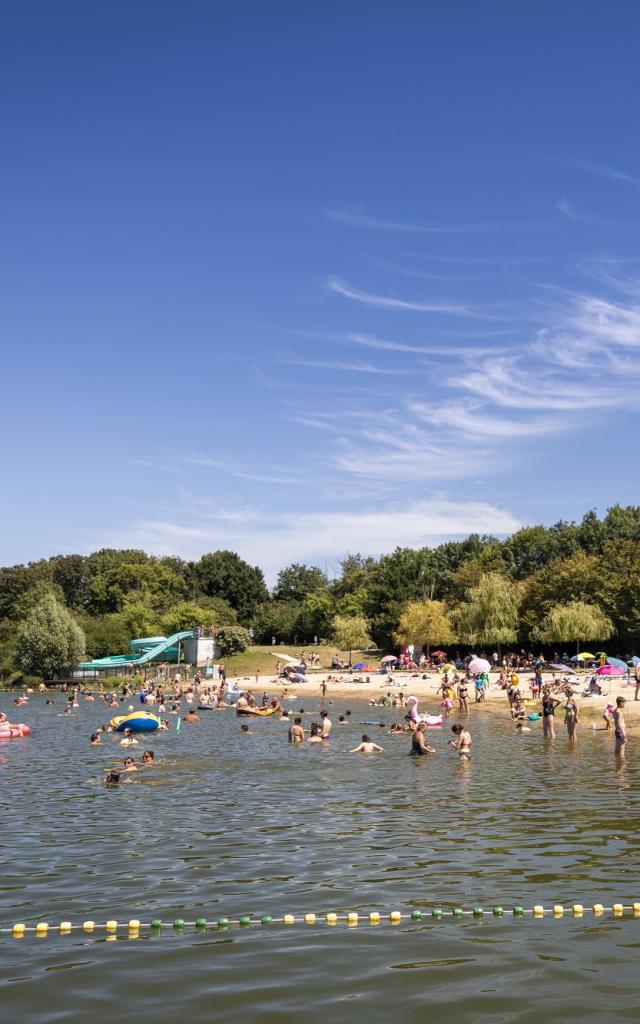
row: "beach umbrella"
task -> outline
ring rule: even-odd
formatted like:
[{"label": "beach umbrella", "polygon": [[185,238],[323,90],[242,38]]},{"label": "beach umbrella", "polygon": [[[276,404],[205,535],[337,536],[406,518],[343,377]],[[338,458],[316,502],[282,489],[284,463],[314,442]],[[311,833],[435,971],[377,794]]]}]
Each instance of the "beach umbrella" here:
[{"label": "beach umbrella", "polygon": [[469,672],[474,675],[478,675],[489,672],[491,668],[490,663],[485,659],[474,657],[469,663],[468,668]]},{"label": "beach umbrella", "polygon": [[625,662],[620,659],[609,657],[607,659],[607,664],[621,669],[625,672],[629,671],[628,666]]},{"label": "beach umbrella", "polygon": [[636,667],[639,663],[640,665],[640,658],[636,656],[633,656],[631,660],[634,667]]},{"label": "beach umbrella", "polygon": [[557,663],[553,663],[548,666],[551,670],[555,671],[559,671],[572,674],[575,674],[576,671],[573,667],[562,664]]},{"label": "beach umbrella", "polygon": [[577,655],[577,660],[583,661],[590,660],[595,660],[595,655],[591,653],[587,652],[582,652]]},{"label": "beach umbrella", "polygon": [[619,676],[625,674],[627,668],[623,669],[610,665],[606,665],[598,668],[595,674],[601,676]]},{"label": "beach umbrella", "polygon": [[444,664],[442,667],[444,671],[451,671],[455,670],[456,666],[452,663],[451,662]]},{"label": "beach umbrella", "polygon": [[397,661],[397,657],[393,655],[389,655],[384,657],[381,659],[381,664],[384,664]]},{"label": "beach umbrella", "polygon": [[432,657],[446,657],[447,653],[443,651],[437,650],[431,652]]}]

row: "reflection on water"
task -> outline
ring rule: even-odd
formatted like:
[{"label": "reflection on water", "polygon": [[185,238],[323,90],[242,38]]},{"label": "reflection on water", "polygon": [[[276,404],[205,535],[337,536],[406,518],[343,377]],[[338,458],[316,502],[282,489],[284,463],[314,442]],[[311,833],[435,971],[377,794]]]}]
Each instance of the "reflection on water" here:
[{"label": "reflection on water", "polygon": [[[234,714],[201,712],[201,723],[147,739],[132,751],[139,760],[145,746],[154,747],[160,765],[125,777],[114,792],[101,786],[105,771],[129,753],[108,735],[101,747],[90,747],[89,734],[111,714],[88,702],[70,719],[35,697],[20,718],[34,727],[31,740],[5,742],[0,749],[1,854],[0,921],[184,918],[380,909],[472,905],[631,901],[638,897],[638,771],[631,742],[626,762],[615,759],[610,735],[584,729],[573,752],[561,727],[554,742],[543,743],[540,727],[524,738],[484,712],[472,716],[473,760],[463,764],[446,744],[447,733],[429,732],[438,753],[432,758],[409,758],[407,738],[375,733],[386,753],[370,757],[346,754],[359,740],[362,725],[335,728],[331,744],[300,749],[286,743],[286,725],[272,719],[252,723],[252,736],[241,736]],[[175,1021],[177,1006],[194,1021],[318,1019],[430,1021],[534,1021],[541,992],[550,1023],[633,1019],[640,920],[586,917],[582,920],[424,920],[403,926],[315,927],[150,935],[132,941],[80,934],[19,942],[3,936],[0,975],[3,1009],[30,1021],[105,1022],[123,1009],[120,992],[135,1000],[137,1020]],[[367,716],[351,701],[354,719]],[[388,725],[400,715],[384,712]]]}]

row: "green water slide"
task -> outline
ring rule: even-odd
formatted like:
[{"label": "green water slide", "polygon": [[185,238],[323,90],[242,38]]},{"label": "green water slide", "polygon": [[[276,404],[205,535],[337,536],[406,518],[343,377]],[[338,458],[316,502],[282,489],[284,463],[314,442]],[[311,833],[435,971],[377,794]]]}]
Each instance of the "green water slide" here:
[{"label": "green water slide", "polygon": [[[80,663],[79,668],[83,670],[102,670],[121,667],[125,668],[142,666],[152,662],[162,660],[162,655],[167,653],[173,648],[177,648],[179,644],[187,638],[197,636],[197,630],[179,631],[168,638],[163,637],[145,638],[139,641],[132,641],[133,652],[129,654],[106,657]],[[142,650],[137,649],[142,646]]]}]

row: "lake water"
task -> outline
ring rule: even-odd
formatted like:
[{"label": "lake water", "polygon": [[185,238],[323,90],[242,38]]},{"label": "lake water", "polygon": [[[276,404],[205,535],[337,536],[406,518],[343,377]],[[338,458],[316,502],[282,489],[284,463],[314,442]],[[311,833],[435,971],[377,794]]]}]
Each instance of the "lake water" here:
[{"label": "lake water", "polygon": [[[338,701],[330,710],[333,720],[349,706],[353,725],[335,729],[332,743],[295,749],[286,744],[286,725],[274,719],[251,722],[252,735],[239,736],[239,721],[232,712],[201,712],[201,723],[146,738],[133,752],[152,746],[161,765],[127,777],[116,791],[98,785],[105,769],[126,752],[108,735],[100,749],[89,746],[88,735],[111,715],[99,703],[84,703],[73,718],[59,717],[65,698],[56,694],[53,708],[34,696],[28,708],[14,708],[2,693],[0,707],[34,728],[30,740],[0,742],[0,923],[163,919],[316,912],[429,909],[433,907],[632,902],[639,898],[639,772],[633,740],[625,764],[616,764],[610,735],[583,730],[576,750],[570,751],[560,719],[555,744],[544,746],[540,722],[529,737],[515,737],[512,726],[482,712],[471,716],[474,760],[463,766],[446,743],[448,730],[428,732],[438,756],[412,760],[407,737],[394,738],[358,722],[373,716],[363,703]],[[156,1022],[277,1022],[298,1020],[440,1022],[502,1024],[538,1021],[542,1011],[549,1024],[638,1020],[639,918],[583,918],[426,920],[398,925],[259,927],[241,929],[173,932],[107,941],[104,932],[22,940],[0,935],[0,1002],[3,1020],[102,1024],[117,1019]],[[386,747],[382,756],[347,755],[365,730]],[[313,709],[318,699],[306,694],[299,703]],[[399,712],[385,711],[381,716],[390,725]]]}]

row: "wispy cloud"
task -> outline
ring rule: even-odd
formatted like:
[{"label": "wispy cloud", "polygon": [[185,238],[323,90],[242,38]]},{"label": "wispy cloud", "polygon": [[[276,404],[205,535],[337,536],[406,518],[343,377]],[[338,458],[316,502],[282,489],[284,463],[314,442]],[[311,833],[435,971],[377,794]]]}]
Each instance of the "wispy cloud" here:
[{"label": "wispy cloud", "polygon": [[598,176],[624,183],[635,185],[640,185],[640,178],[629,174],[613,167],[585,161],[578,161],[562,160],[560,162],[568,166],[583,170]]},{"label": "wispy cloud", "polygon": [[420,302],[404,300],[379,295],[358,289],[336,277],[330,277],[327,282],[327,287],[332,291],[345,297],[373,307],[396,311],[400,310],[446,314],[463,317],[486,319],[488,315],[462,304],[446,303]]},{"label": "wispy cloud", "polygon": [[360,208],[351,208],[335,209],[327,208],[322,212],[332,221],[353,227],[374,230],[423,234],[444,235],[493,233],[525,229],[537,226],[534,222],[485,222],[450,224],[428,224],[412,221],[398,221],[370,216]]},{"label": "wispy cloud", "polygon": [[359,362],[350,362],[309,360],[288,358],[280,360],[282,364],[313,368],[341,372],[351,372],[372,374],[379,375],[404,375],[410,372],[406,369],[387,368],[375,366],[369,363]]},{"label": "wispy cloud", "polygon": [[207,456],[192,455],[182,457],[181,461],[186,464],[214,469],[236,478],[249,481],[268,484],[299,485],[305,482],[303,476],[297,477],[285,473],[281,473],[276,470],[268,472],[253,471],[249,469],[244,469],[222,459],[218,459]]},{"label": "wispy cloud", "polygon": [[614,226],[614,222],[603,217],[578,210],[574,204],[565,199],[556,202],[556,209],[564,216],[569,219],[586,225],[599,226]]}]

